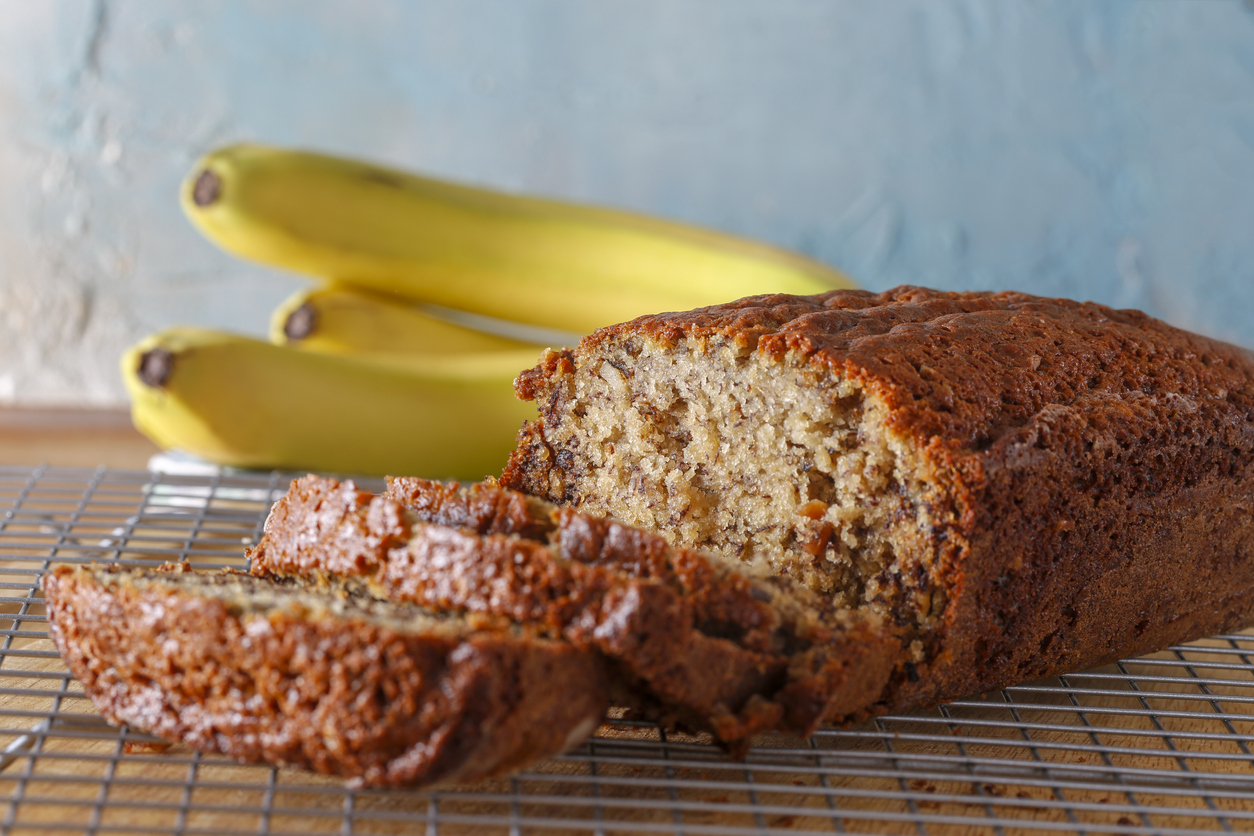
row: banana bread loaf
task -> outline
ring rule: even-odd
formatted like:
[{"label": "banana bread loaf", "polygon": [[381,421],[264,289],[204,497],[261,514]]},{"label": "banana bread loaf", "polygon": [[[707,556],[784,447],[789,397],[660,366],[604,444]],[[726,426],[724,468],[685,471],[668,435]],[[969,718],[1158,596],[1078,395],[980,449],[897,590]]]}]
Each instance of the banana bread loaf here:
[{"label": "banana bread loaf", "polygon": [[486,485],[463,487],[413,478],[389,480],[388,494],[376,496],[357,490],[353,484],[310,475],[298,480],[271,510],[262,540],[249,553],[254,574],[357,581],[380,597],[454,611],[487,613],[542,627],[580,647],[595,648],[615,664],[617,698],[645,716],[693,730],[707,730],[730,749],[742,751],[754,733],[772,729],[807,734],[824,718],[842,719],[875,700],[888,678],[897,640],[886,631],[877,615],[835,610],[823,597],[786,578],[761,577],[725,561],[669,546],[661,537],[600,519],[592,519],[523,495]]},{"label": "banana bread loaf", "polygon": [[44,579],[51,637],[70,669],[104,717],[207,752],[218,752],[243,761],[298,767],[341,776],[361,786],[411,786],[477,779],[505,772],[579,744],[597,728],[607,708],[607,672],[599,655],[490,617],[437,614],[412,605],[383,602],[308,582],[282,582],[237,572],[199,573],[174,566],[157,569],[56,566]]},{"label": "banana bread loaf", "polygon": [[798,578],[842,606],[880,612],[904,634],[894,680],[873,710],[904,710],[1149,650],[1251,622],[1254,614],[1254,357],[1247,351],[1170,327],[1139,312],[1013,293],[947,293],[903,286],[884,293],[837,291],[813,297],[763,296],[685,313],[652,315],[595,332],[572,350],[552,351],[515,382],[518,395],[539,404],[539,418],[524,427],[501,483],[572,508],[661,532],[674,544],[747,560],[768,560],[776,572]]}]

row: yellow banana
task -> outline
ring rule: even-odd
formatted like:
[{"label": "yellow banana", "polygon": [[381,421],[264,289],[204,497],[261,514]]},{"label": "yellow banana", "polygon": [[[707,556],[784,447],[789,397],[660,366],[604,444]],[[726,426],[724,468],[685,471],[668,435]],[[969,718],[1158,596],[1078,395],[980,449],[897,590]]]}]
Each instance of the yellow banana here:
[{"label": "yellow banana", "polygon": [[418,355],[437,356],[498,352],[525,349],[538,356],[543,346],[477,331],[426,314],[411,303],[398,303],[370,293],[334,286],[298,291],[280,304],[271,317],[270,342],[307,350],[338,354],[360,353],[384,355]]},{"label": "yellow banana", "polygon": [[534,417],[534,408],[513,398],[511,381],[518,371],[534,364],[538,353],[532,349],[389,362],[303,351],[246,337],[195,328],[173,328],[145,339],[124,353],[121,370],[132,401],[132,416],[137,427],[160,446],[184,450],[221,464],[254,468],[323,471],[369,475],[414,474],[440,478],[478,479],[500,471],[523,421]]},{"label": "yellow banana", "polygon": [[317,277],[488,316],[580,333],[647,313],[688,309],[768,292],[808,294],[853,285],[838,271],[799,255],[708,230],[619,211],[489,191],[325,155],[254,145],[239,145],[217,151],[200,160],[182,186],[181,204],[194,225],[213,242],[237,255]]}]

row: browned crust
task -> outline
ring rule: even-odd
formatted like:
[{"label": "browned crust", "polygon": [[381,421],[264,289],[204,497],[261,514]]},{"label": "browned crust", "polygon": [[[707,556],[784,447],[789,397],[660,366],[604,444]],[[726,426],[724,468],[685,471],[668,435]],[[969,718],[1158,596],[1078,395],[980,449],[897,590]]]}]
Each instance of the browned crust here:
[{"label": "browned crust", "polygon": [[961,475],[953,494],[974,513],[969,521],[958,517],[936,545],[943,582],[958,592],[947,611],[935,670],[896,691],[892,709],[903,710],[1015,682],[1089,667],[1254,623],[1254,435],[1249,418],[1234,420],[1231,413],[1212,404],[1134,395],[1096,411],[1079,404],[1043,413],[981,454],[955,458],[949,472]]},{"label": "browned crust", "polygon": [[[626,694],[636,708],[662,721],[713,732],[725,745],[742,749],[752,734],[769,730],[809,732],[826,716],[848,713],[856,695],[869,700],[887,678],[892,656],[876,619],[841,616],[789,600],[790,595],[812,596],[786,579],[752,580],[693,551],[672,549],[659,536],[547,506],[489,485],[461,489],[419,479],[393,480],[387,496],[371,496],[329,479],[311,476],[297,480],[272,511],[263,540],[250,553],[254,573],[309,576],[323,573],[365,581],[378,595],[444,609],[489,613],[544,627],[582,647],[594,647],[615,661],[627,677]],[[414,525],[410,539],[400,544],[390,521],[426,517],[432,508],[440,519],[475,519],[469,530],[426,524]],[[556,542],[475,531],[539,532],[549,529]],[[413,503],[405,508],[391,497],[398,495]],[[474,508],[489,509],[477,516],[467,513]]]},{"label": "browned crust", "polygon": [[539,402],[540,419],[525,426],[500,483],[577,507],[572,452],[549,446],[544,427],[559,422],[580,360],[607,344],[734,343],[761,356],[812,368],[818,382],[834,371],[857,382],[889,410],[889,427],[918,452],[931,491],[924,499],[934,526],[918,557],[948,596],[940,624],[925,635],[930,660],[916,667],[902,663],[878,710],[906,710],[1040,676],[1085,667],[1247,624],[1254,620],[1254,357],[1242,349],[1173,328],[1138,312],[1016,293],[949,293],[904,286],[880,294],[841,290],[813,297],[757,297],[691,312],[651,316],[601,330],[584,339],[576,351],[550,352],[515,384],[519,396]]},{"label": "browned crust", "polygon": [[[594,732],[607,706],[607,684],[602,662],[596,655],[564,643],[464,622],[423,630],[388,625],[368,618],[329,614],[323,607],[326,593],[307,592],[308,604],[259,611],[196,592],[204,577],[177,568],[160,574],[109,567],[57,567],[44,578],[51,636],[70,669],[104,717],[207,752],[218,752],[242,761],[297,767],[345,777],[358,786],[412,786],[489,777],[568,748]],[[269,582],[243,575],[241,583],[264,587]]]}]

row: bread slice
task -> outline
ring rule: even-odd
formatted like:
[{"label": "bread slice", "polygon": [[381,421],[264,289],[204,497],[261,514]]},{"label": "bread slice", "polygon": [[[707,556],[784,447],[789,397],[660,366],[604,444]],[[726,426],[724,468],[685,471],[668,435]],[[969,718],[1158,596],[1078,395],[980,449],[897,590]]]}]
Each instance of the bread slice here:
[{"label": "bread slice", "polygon": [[672,548],[661,538],[608,520],[590,518],[517,493],[482,484],[464,488],[418,479],[391,479],[386,496],[359,492],[353,484],[310,475],[296,481],[270,512],[261,541],[250,553],[254,574],[360,581],[379,597],[461,612],[486,613],[545,628],[582,648],[594,648],[612,660],[619,675],[617,697],[647,716],[694,730],[707,730],[727,746],[741,751],[753,734],[769,730],[807,733],[825,718],[844,718],[875,699],[887,679],[896,641],[877,616],[839,612],[809,590],[787,579],[765,577],[692,551]]},{"label": "bread slice", "polygon": [[384,602],[313,584],[263,579],[239,572],[197,573],[176,565],[155,569],[124,569],[115,565],[57,566],[43,579],[51,637],[75,677],[107,720],[243,761],[297,767],[345,777],[358,786],[413,786],[484,778],[569,749],[593,734],[607,710],[607,673],[599,655],[492,618],[435,613],[412,605]]},{"label": "bread slice", "polygon": [[1254,614],[1254,354],[1173,328],[1140,313],[1013,293],[949,293],[904,287],[885,292],[837,291],[813,297],[763,296],[685,313],[652,315],[597,331],[572,350],[551,352],[515,382],[518,395],[539,405],[539,418],[524,428],[501,484],[579,510],[663,533],[671,543],[748,561],[763,561],[844,606],[879,612],[906,636],[894,681],[875,710],[904,710],[1145,651],[1249,623]]}]

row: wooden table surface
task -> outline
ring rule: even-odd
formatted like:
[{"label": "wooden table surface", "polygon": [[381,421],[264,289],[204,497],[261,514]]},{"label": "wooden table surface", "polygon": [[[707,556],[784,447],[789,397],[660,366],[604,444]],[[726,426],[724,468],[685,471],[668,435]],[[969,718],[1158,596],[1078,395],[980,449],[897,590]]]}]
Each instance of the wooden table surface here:
[{"label": "wooden table surface", "polygon": [[83,467],[107,466],[112,468],[145,469],[149,458],[159,451],[158,447],[133,428],[128,411],[118,410],[0,408],[0,465],[40,465]]}]

